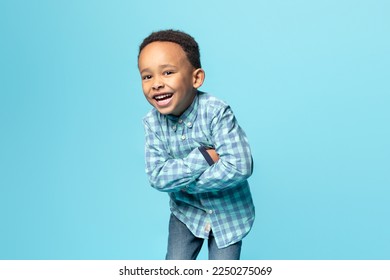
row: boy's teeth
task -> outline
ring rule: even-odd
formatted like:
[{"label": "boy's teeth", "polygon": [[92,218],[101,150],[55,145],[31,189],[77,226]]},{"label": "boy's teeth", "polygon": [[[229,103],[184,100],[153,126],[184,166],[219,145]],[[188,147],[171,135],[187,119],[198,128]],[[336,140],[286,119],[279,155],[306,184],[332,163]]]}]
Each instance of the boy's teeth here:
[{"label": "boy's teeth", "polygon": [[157,100],[161,100],[167,98],[168,98],[172,95],[170,94],[165,94],[163,95],[155,96],[156,101]]}]

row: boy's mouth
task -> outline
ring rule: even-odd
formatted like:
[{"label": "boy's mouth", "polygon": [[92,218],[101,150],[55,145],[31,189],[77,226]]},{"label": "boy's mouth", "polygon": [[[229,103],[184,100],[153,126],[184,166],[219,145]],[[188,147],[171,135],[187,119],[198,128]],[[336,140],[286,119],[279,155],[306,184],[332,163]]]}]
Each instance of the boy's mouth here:
[{"label": "boy's mouth", "polygon": [[173,96],[173,94],[171,93],[163,93],[165,94],[160,94],[153,97],[156,101],[159,106],[164,106],[168,105],[171,100]]}]

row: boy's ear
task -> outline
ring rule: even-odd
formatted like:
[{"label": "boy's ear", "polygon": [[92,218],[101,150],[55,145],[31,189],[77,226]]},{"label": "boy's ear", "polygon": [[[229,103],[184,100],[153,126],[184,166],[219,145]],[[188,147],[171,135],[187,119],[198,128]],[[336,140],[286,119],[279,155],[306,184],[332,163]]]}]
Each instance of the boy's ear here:
[{"label": "boy's ear", "polygon": [[197,89],[203,84],[205,77],[205,73],[203,69],[202,68],[198,68],[194,70],[193,75],[193,87]]}]

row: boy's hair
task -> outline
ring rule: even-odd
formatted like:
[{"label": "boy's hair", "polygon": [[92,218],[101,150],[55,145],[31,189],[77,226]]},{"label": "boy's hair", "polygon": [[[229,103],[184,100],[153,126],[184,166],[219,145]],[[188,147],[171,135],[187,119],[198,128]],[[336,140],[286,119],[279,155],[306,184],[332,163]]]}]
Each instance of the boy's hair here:
[{"label": "boy's hair", "polygon": [[185,53],[190,63],[196,68],[201,68],[200,56],[199,47],[197,43],[193,37],[186,33],[178,30],[167,29],[169,30],[163,30],[151,33],[149,36],[144,39],[139,48],[139,52],[138,57],[144,47],[153,42],[159,41],[162,42],[172,42],[177,44],[181,46]]}]

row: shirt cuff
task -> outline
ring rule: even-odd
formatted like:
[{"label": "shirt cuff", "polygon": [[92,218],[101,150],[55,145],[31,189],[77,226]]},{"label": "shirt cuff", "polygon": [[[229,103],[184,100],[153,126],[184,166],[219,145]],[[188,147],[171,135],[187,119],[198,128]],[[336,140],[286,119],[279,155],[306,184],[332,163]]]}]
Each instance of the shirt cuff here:
[{"label": "shirt cuff", "polygon": [[214,164],[214,162],[210,155],[208,153],[206,149],[206,147],[202,146],[198,148],[199,150],[202,154],[207,162],[210,166]]}]

